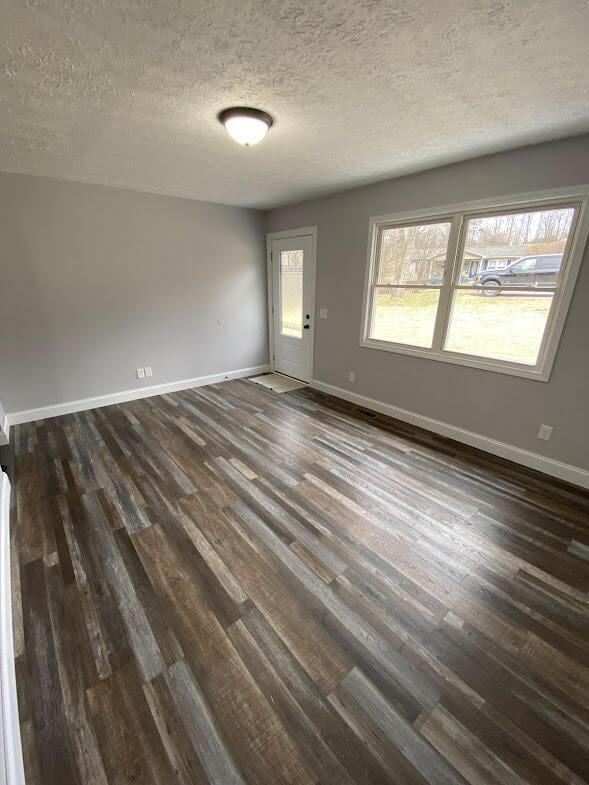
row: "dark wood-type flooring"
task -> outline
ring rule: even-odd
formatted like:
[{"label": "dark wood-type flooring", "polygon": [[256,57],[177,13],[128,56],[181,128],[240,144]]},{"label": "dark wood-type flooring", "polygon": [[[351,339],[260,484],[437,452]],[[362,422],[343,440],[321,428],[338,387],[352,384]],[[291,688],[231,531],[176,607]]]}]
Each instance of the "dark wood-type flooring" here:
[{"label": "dark wood-type flooring", "polygon": [[589,576],[589,495],[444,439],[308,390],[279,395],[243,379],[15,427],[14,622],[20,709],[28,785],[174,785],[251,785],[510,784],[556,785],[589,781],[589,645],[587,619]]}]

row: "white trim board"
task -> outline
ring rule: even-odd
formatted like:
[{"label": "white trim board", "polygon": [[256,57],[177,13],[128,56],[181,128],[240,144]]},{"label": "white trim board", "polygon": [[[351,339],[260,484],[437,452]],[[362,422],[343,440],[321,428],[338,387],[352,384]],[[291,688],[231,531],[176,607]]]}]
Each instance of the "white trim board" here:
[{"label": "white trim board", "polygon": [[0,785],[24,785],[25,780],[24,776],[15,674],[12,620],[10,538],[10,516],[9,512],[10,484],[6,475],[0,472],[0,748],[3,752],[0,756]]},{"label": "white trim board", "polygon": [[507,202],[514,204],[520,202],[524,203],[532,201],[550,201],[554,199],[585,197],[589,194],[589,183],[579,185],[568,186],[525,192],[503,194],[499,196],[455,203],[447,203],[440,205],[414,209],[407,211],[400,211],[371,217],[370,221],[381,223],[391,221],[402,221],[430,217],[451,212],[462,212],[468,209],[482,210],[500,208]]},{"label": "white trim board", "polygon": [[332,385],[314,379],[309,386],[319,391],[361,406],[465,444],[578,486],[589,489],[589,471],[582,468],[561,462],[541,455],[441,421]]},{"label": "white trim board", "polygon": [[9,430],[10,426],[8,416],[9,415],[5,414],[0,425],[0,446],[5,445],[9,443]]},{"label": "white trim board", "polygon": [[269,372],[271,369],[269,364],[263,365],[172,382],[127,390],[111,394],[65,402],[38,408],[9,413],[7,417],[10,425],[16,425],[110,405],[197,387]]}]

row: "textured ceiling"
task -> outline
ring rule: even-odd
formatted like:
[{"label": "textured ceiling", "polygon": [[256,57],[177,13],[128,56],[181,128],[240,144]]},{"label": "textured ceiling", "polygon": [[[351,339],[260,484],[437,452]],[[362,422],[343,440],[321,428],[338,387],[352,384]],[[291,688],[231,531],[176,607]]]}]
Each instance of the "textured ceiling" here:
[{"label": "textured ceiling", "polygon": [[[0,11],[0,170],[52,176],[247,206],[268,207],[489,152],[589,130],[589,1],[577,0],[214,0],[2,0]],[[241,103],[258,106],[274,114],[277,124],[258,147],[243,149],[230,140],[215,118],[220,108]]]}]

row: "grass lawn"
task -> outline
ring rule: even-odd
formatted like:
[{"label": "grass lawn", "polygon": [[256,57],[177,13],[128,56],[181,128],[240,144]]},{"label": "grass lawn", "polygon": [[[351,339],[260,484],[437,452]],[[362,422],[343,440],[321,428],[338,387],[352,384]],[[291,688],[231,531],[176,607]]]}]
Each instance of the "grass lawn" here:
[{"label": "grass lawn", "polygon": [[[496,297],[485,297],[474,291],[462,290],[457,293],[452,311],[445,348],[452,351],[535,365],[552,298],[543,294],[526,295],[503,293]],[[439,291],[405,290],[405,297],[399,297],[382,293],[378,295],[372,338],[423,347],[431,346]]]}]

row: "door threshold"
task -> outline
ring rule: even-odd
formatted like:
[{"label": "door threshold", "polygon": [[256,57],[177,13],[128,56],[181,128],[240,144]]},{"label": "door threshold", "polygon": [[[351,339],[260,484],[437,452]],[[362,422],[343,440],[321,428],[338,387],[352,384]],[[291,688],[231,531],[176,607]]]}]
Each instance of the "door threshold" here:
[{"label": "door threshold", "polygon": [[309,386],[307,382],[303,382],[287,375],[273,372],[255,377],[250,377],[249,381],[260,385],[275,392],[280,394],[293,391],[304,388]]}]

